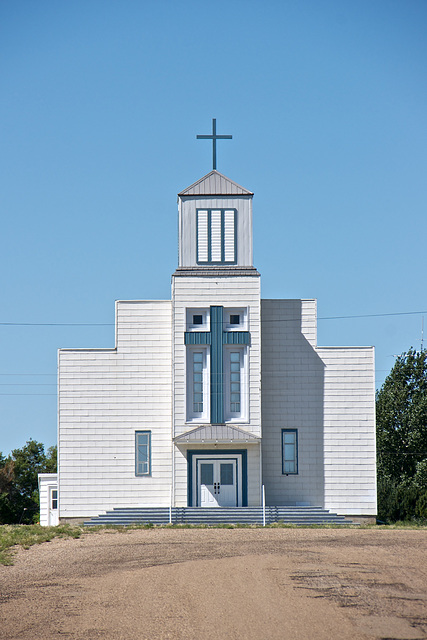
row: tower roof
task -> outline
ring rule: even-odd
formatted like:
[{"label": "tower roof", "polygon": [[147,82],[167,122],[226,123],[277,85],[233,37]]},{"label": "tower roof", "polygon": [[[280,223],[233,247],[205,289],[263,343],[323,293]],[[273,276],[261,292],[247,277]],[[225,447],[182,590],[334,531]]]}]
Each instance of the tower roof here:
[{"label": "tower roof", "polygon": [[252,193],[228,178],[216,170],[212,170],[212,171],[179,193],[178,196],[208,196],[243,195],[252,196]]}]

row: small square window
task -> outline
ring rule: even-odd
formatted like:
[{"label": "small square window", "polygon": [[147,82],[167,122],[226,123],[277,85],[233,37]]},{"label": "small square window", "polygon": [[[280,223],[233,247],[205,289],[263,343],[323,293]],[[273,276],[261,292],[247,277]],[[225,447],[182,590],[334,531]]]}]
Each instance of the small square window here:
[{"label": "small square window", "polygon": [[230,317],[230,324],[235,325],[241,324],[240,323],[240,315],[236,314],[231,314]]},{"label": "small square window", "polygon": [[193,315],[193,325],[202,325],[203,323],[203,315]]}]

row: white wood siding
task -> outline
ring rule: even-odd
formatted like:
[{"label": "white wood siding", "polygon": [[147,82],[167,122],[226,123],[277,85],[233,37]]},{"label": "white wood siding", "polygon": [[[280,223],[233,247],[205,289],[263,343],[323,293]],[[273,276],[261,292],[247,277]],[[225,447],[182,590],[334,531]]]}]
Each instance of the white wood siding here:
[{"label": "white wood siding", "polygon": [[[87,517],[117,506],[168,504],[171,477],[171,301],[125,301],[117,303],[116,315],[117,331],[117,348],[108,350],[59,350],[59,470],[60,478],[59,495],[60,517]],[[135,477],[135,434],[136,430],[152,430],[152,472],[150,476]]]},{"label": "white wood siding", "polygon": [[38,474],[39,497],[40,511],[40,526],[49,526],[50,524],[49,518],[50,506],[49,499],[50,501],[50,489],[58,489],[58,479],[57,474]]},{"label": "white wood siding", "polygon": [[[262,349],[262,412],[263,438],[262,442],[263,478],[266,489],[266,502],[271,505],[294,505],[299,502],[322,506],[323,502],[323,364],[315,350],[316,300],[261,300]],[[298,429],[299,475],[282,475],[282,454],[281,429]]]},{"label": "white wood siding", "polygon": [[[203,422],[195,424],[187,423],[186,402],[186,347],[184,343],[184,333],[186,329],[186,308],[209,308],[212,304],[234,309],[248,308],[248,329],[251,335],[251,343],[249,351],[249,413],[247,422],[237,423],[233,421],[234,426],[240,427],[256,436],[261,436],[260,359],[260,277],[227,277],[223,278],[183,277],[173,277],[173,379],[174,396],[173,419],[174,436],[178,436]],[[175,505],[187,505],[187,464],[184,453],[187,447],[175,447]],[[251,474],[248,473],[249,480],[248,495],[249,504],[259,504],[260,490],[259,445],[248,445],[248,465],[251,458]],[[222,448],[237,448],[235,443]],[[206,444],[205,448],[211,449],[213,444]],[[253,469],[258,469],[253,477]]]},{"label": "white wood siding", "polygon": [[343,514],[356,515],[377,515],[376,496],[376,452],[375,429],[375,390],[374,349],[361,347],[349,348],[330,347],[317,349],[325,365],[324,374],[324,440],[323,444],[325,469],[324,476],[325,507]]},{"label": "white wood siding", "polygon": [[173,340],[174,362],[174,437],[190,429],[192,425],[187,423],[186,416],[186,348],[184,344],[184,334],[186,330],[186,308],[208,308],[212,305],[219,305],[232,308],[249,308],[248,326],[251,337],[251,343],[249,351],[249,420],[241,424],[242,428],[257,436],[261,436],[260,380],[260,277],[203,278],[199,277],[173,277],[173,319],[174,335]]},{"label": "white wood siding", "polygon": [[[342,514],[357,515],[374,515],[376,511],[374,390],[374,353],[372,348],[316,348],[316,323],[315,300],[261,300],[262,342],[262,376],[263,476],[268,504],[288,504],[305,503],[322,506]],[[281,429],[298,429],[298,475],[282,475]]]}]

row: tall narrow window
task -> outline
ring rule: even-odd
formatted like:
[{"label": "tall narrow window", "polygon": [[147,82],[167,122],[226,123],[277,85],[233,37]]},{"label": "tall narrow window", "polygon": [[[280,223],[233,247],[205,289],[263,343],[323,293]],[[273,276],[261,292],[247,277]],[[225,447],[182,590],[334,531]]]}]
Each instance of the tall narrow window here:
[{"label": "tall narrow window", "polygon": [[219,263],[224,261],[222,253],[222,210],[212,210],[210,213],[210,254],[210,262]]},{"label": "tall narrow window", "polygon": [[297,429],[282,429],[282,474],[298,474],[298,457],[297,434]]},{"label": "tall narrow window", "polygon": [[237,213],[235,209],[199,209],[197,212],[197,264],[236,264],[236,219]]},{"label": "tall narrow window", "polygon": [[52,510],[56,510],[58,507],[58,491],[55,489],[53,489],[51,493],[51,508]]},{"label": "tall narrow window", "polygon": [[151,473],[151,431],[135,431],[135,473],[137,476],[148,475]]},{"label": "tall narrow window", "polygon": [[193,352],[193,413],[203,413],[203,352]]},{"label": "tall narrow window", "polygon": [[241,409],[241,351],[230,352],[230,409],[232,413],[240,413]]},{"label": "tall narrow window", "polygon": [[224,262],[229,263],[235,262],[236,258],[235,253],[235,220],[236,214],[234,210],[225,210],[223,215],[224,219],[224,232],[223,236],[224,238],[223,242],[224,248]]},{"label": "tall narrow window", "polygon": [[199,210],[197,213],[197,262],[209,262],[209,225],[208,220],[209,216],[207,210]]}]

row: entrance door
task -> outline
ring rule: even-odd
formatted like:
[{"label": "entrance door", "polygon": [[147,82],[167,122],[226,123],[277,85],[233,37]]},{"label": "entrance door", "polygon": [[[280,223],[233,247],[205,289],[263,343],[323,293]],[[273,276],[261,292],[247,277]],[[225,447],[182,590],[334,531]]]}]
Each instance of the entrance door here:
[{"label": "entrance door", "polygon": [[235,459],[198,459],[198,502],[201,507],[232,507],[237,506],[237,468]]},{"label": "entrance door", "polygon": [[58,492],[57,488],[53,487],[49,487],[49,526],[58,526]]}]

